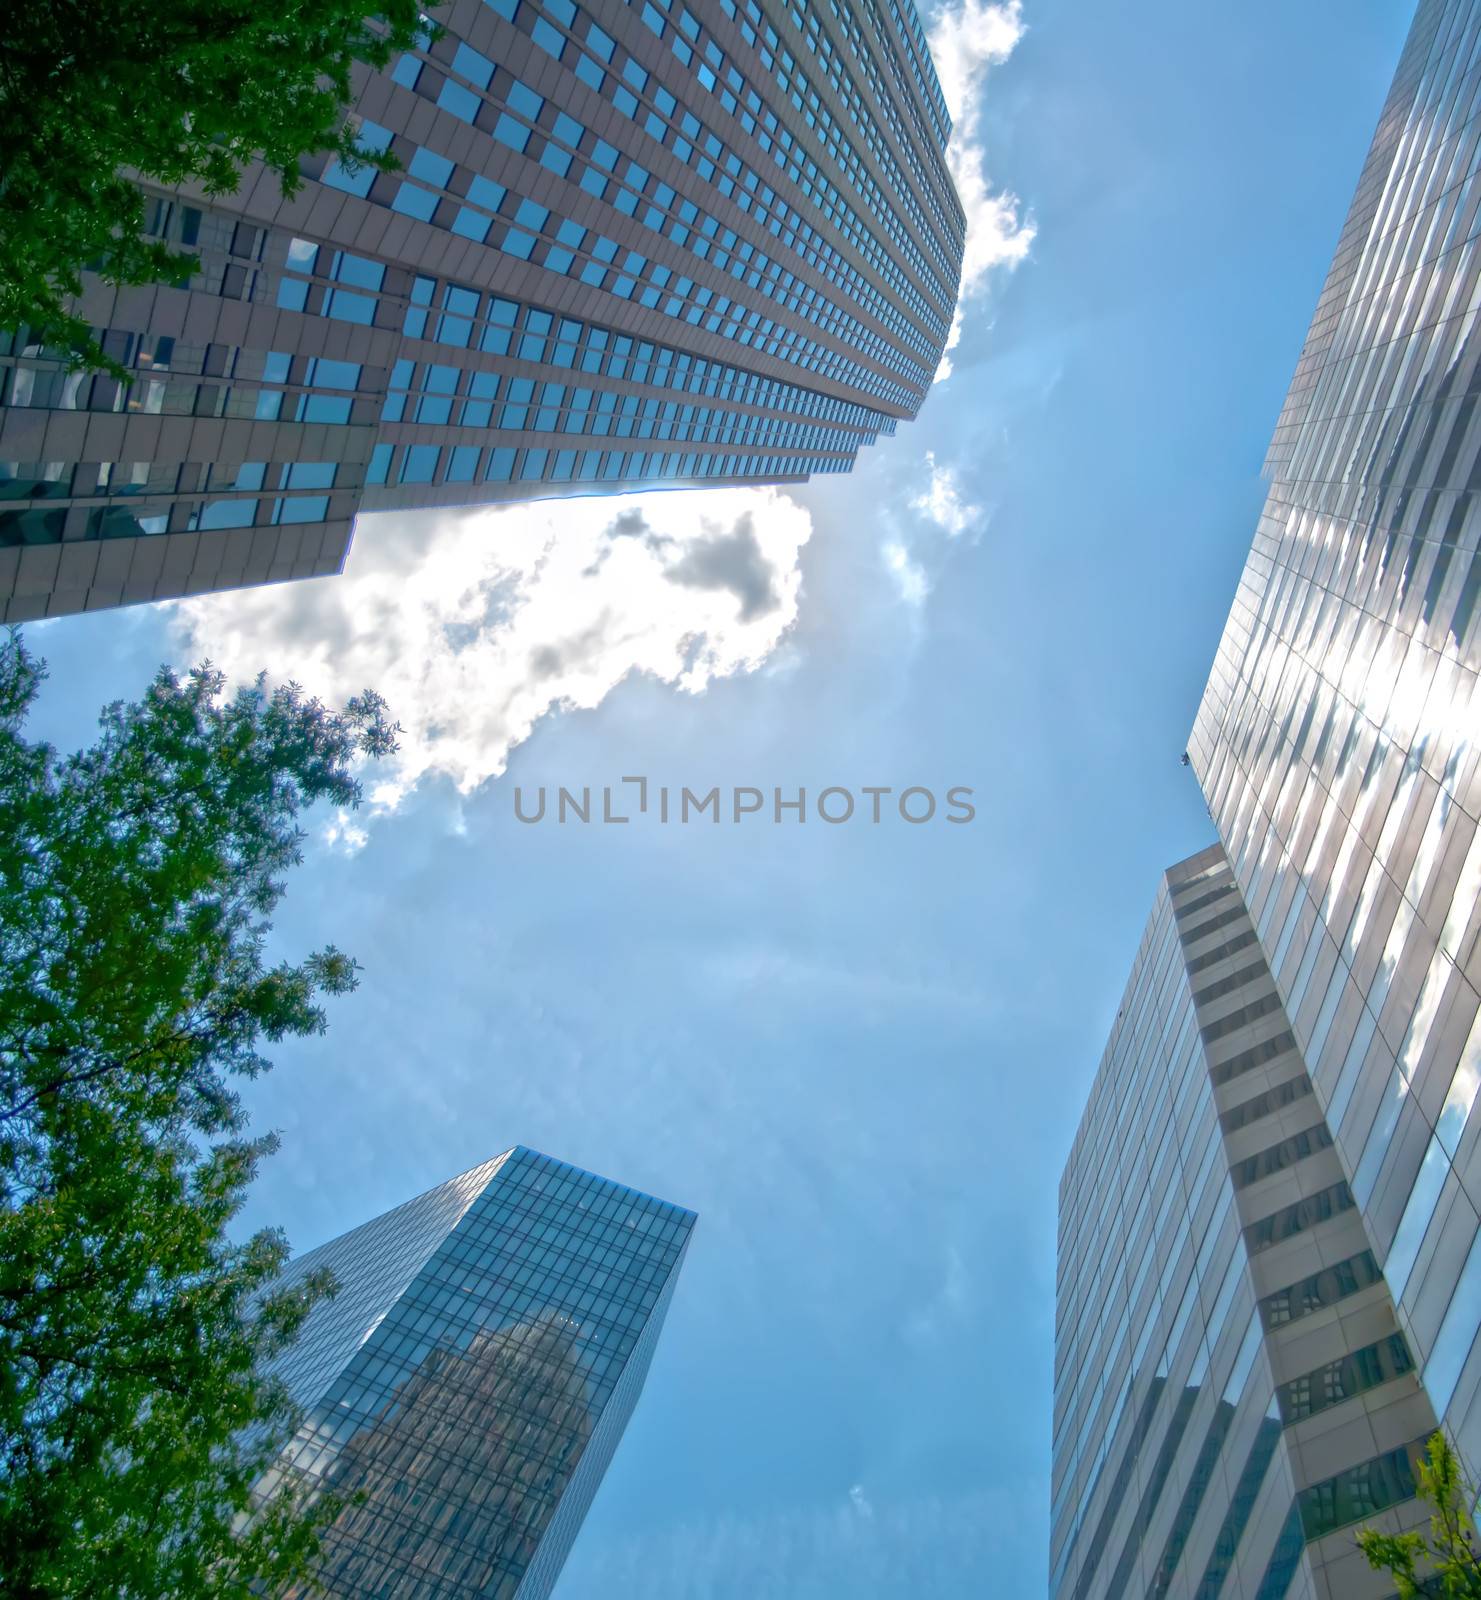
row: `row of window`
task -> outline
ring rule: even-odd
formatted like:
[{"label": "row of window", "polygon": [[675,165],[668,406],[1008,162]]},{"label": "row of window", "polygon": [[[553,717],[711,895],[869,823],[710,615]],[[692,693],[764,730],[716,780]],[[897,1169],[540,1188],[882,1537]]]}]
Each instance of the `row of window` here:
[{"label": "row of window", "polygon": [[1275,1174],[1315,1153],[1331,1147],[1333,1140],[1328,1124],[1322,1121],[1285,1139],[1231,1166],[1231,1178],[1236,1191]]},{"label": "row of window", "polygon": [[1355,1201],[1346,1181],[1341,1181],[1336,1184],[1297,1201],[1247,1226],[1244,1231],[1247,1251],[1250,1255],[1257,1254],[1322,1222],[1353,1208]]},{"label": "row of window", "polygon": [[[1172,890],[1176,915],[1180,921],[1190,915],[1226,898],[1236,890],[1232,881],[1228,881],[1210,890],[1206,891],[1190,901],[1183,901],[1177,897],[1177,889]],[[1176,888],[1187,888],[1192,885],[1180,885]]]},{"label": "row of window", "polygon": [[848,470],[853,457],[789,456],[704,452],[582,451],[539,448],[415,445],[395,446],[385,443],[375,446],[365,482],[372,485],[495,482],[599,483],[703,479],[717,480],[797,477]]},{"label": "row of window", "polygon": [[1295,1036],[1289,1029],[1251,1047],[1210,1068],[1210,1081],[1216,1087],[1220,1087],[1236,1078],[1256,1069],[1283,1054],[1296,1048]]},{"label": "row of window", "polygon": [[[188,464],[170,462],[34,463],[0,462],[0,499],[174,495]],[[231,464],[215,463],[206,468],[202,488],[253,491],[267,489],[327,489],[335,486],[339,466],[333,462],[297,461],[270,465],[265,462]]]},{"label": "row of window", "polygon": [[[398,377],[408,380],[411,362],[400,362],[382,409],[382,422],[439,426],[456,425],[481,430],[566,434],[746,446],[788,450],[853,451],[868,438],[850,430],[813,426],[769,416],[738,414],[731,409],[686,405],[607,390],[544,383],[537,398],[534,380],[519,378],[503,379],[493,372],[473,372],[468,382],[468,398],[454,402],[459,369],[428,364],[421,376],[430,393],[395,387]],[[493,402],[503,390],[504,401],[495,416]]]},{"label": "row of window", "polygon": [[1283,1326],[1354,1295],[1380,1281],[1382,1275],[1372,1251],[1365,1250],[1266,1296],[1258,1304],[1266,1328]]},{"label": "row of window", "polygon": [[1257,997],[1225,1016],[1200,1027],[1200,1034],[1206,1046],[1272,1013],[1281,1009],[1282,1002],[1278,994],[1272,993]]},{"label": "row of window", "polygon": [[1253,930],[1248,929],[1201,955],[1187,960],[1185,969],[1190,979],[1230,956],[1254,944],[1258,938]]},{"label": "row of window", "polygon": [[[479,1227],[486,1256],[470,1260],[461,1250],[450,1258],[471,1268],[475,1276],[466,1280],[470,1284],[487,1271],[489,1262],[497,1260],[506,1266],[517,1260],[523,1271],[546,1265],[553,1275],[581,1274],[589,1270],[619,1268],[634,1282],[658,1281],[647,1269],[657,1260],[669,1261],[675,1252],[663,1247],[678,1244],[687,1232],[684,1224],[676,1219],[658,1220],[651,1231],[644,1232],[596,1223],[579,1232],[568,1224],[523,1218],[494,1229],[491,1223]],[[476,1239],[459,1234],[459,1245],[474,1243]]]},{"label": "row of window", "polygon": [[1231,1107],[1220,1116],[1221,1130],[1227,1135],[1277,1112],[1312,1094],[1311,1079],[1303,1072],[1299,1076],[1281,1083],[1248,1100]]},{"label": "row of window", "polygon": [[1218,929],[1245,918],[1247,914],[1242,903],[1191,929],[1180,930],[1179,936],[1182,944],[1185,949]]},{"label": "row of window", "polygon": [[[220,530],[256,526],[278,526],[321,523],[329,517],[329,495],[288,495],[262,499],[203,500],[190,503],[182,526],[191,530]],[[164,534],[169,531],[170,509],[149,507],[134,510],[115,505],[90,509],[79,537],[94,540]],[[65,537],[66,508],[36,508],[0,511],[0,548],[61,543]]]},{"label": "row of window", "polygon": [[1347,1470],[1322,1483],[1301,1491],[1297,1499],[1302,1534],[1309,1543],[1341,1528],[1370,1519],[1392,1506],[1414,1497],[1416,1490],[1409,1449],[1399,1448]]},{"label": "row of window", "polygon": [[1283,1423],[1286,1427],[1415,1370],[1414,1363],[1403,1334],[1396,1333],[1278,1386],[1276,1396]]},{"label": "row of window", "polygon": [[[435,331],[438,341],[466,347],[477,332],[476,347],[491,353],[649,387],[762,409],[768,417],[783,413],[877,431],[885,420],[871,408],[702,358],[495,296],[483,303],[475,291],[445,284],[441,300],[443,314]],[[394,367],[389,387],[441,394],[475,394],[492,400],[498,391],[486,392],[489,379],[438,363],[417,364],[403,360]],[[433,316],[433,279],[418,279],[413,290],[413,313],[407,331],[423,337]]]},{"label": "row of window", "polygon": [[[280,390],[230,385],[188,376],[144,377],[122,384],[109,375],[61,369],[47,370],[22,366],[0,370],[0,406],[150,415],[193,416],[347,424],[352,420],[353,398],[347,394],[299,393],[290,396]],[[285,378],[289,358],[282,357]],[[322,363],[350,367],[354,363]]]},{"label": "row of window", "polygon": [[1269,971],[1262,957],[1254,963],[1214,981],[1193,993],[1193,1004],[1200,1007],[1237,990],[1247,984],[1260,978],[1269,976]]}]

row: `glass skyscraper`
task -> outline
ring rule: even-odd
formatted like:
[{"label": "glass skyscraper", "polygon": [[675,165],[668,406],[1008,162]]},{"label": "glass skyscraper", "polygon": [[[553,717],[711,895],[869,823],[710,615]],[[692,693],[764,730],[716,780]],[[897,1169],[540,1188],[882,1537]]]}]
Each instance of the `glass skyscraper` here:
[{"label": "glass skyscraper", "polygon": [[304,1412],[304,1421],[261,1486],[269,1491],[288,1468],[344,1497],[346,1506],[327,1532],[318,1578],[326,1593],[347,1600],[414,1593],[423,1600],[540,1600],[549,1595],[641,1391],[695,1220],[694,1214],[518,1146],[297,1259],[283,1276],[286,1285],[327,1266],[341,1283],[338,1297],[315,1307],[300,1339],[273,1369]]},{"label": "glass skyscraper", "polygon": [[1188,748],[1221,844],[1169,873],[1062,1186],[1051,1573],[1055,1596],[1387,1596],[1354,1549],[1354,1525],[1422,1521],[1412,1487],[1416,1444],[1443,1421],[1473,1480],[1481,1479],[1481,1118],[1472,1114],[1481,1078],[1481,454],[1478,218],[1481,202],[1481,3],[1421,0],[1267,458],[1269,495]]},{"label": "glass skyscraper", "polygon": [[26,336],[0,338],[0,621],[339,571],[357,511],[461,505],[651,486],[793,482],[850,468],[858,449],[918,410],[952,323],[965,223],[943,159],[950,124],[912,0],[706,0],[452,0],[434,13],[443,35],[356,83],[359,144],[398,157],[396,174],[309,160],[301,193],[285,201],[274,178],[254,168],[233,197],[158,194],[149,211],[153,234],[198,253],[202,266],[186,290],[157,285],[115,292],[90,279],[81,309],[131,381],[77,373]]}]

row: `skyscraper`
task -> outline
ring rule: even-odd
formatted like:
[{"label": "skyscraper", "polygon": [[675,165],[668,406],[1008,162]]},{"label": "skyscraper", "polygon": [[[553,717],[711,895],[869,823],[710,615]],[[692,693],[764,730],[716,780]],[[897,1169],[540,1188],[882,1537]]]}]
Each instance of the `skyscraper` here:
[{"label": "skyscraper", "polygon": [[1051,1533],[1051,1594],[1058,1600],[1317,1600],[1379,1600],[1392,1588],[1368,1569],[1352,1538],[1355,1522],[1411,1527],[1425,1516],[1415,1497],[1414,1462],[1436,1421],[1311,1076],[1225,854],[1217,844],[1167,872],[1061,1182]]},{"label": "skyscraper", "polygon": [[328,1593],[349,1599],[413,1591],[432,1600],[539,1600],[549,1595],[641,1391],[695,1220],[694,1214],[518,1146],[295,1260],[282,1281],[287,1284],[328,1266],[342,1285],[338,1297],[315,1308],[298,1343],[280,1359],[276,1371],[304,1411],[304,1422],[262,1485],[269,1490],[287,1468],[346,1497],[346,1506],[326,1534],[319,1576]]},{"label": "skyscraper", "polygon": [[151,232],[201,256],[189,289],[88,286],[81,309],[132,381],[74,373],[23,334],[0,347],[0,621],[339,571],[356,513],[671,485],[790,482],[850,468],[858,449],[918,410],[952,322],[965,222],[943,160],[950,123],[912,1],[716,0],[694,12],[677,0],[457,0],[435,11],[444,35],[358,82],[359,144],[400,159],[394,175],[313,159],[300,194],[285,201],[272,175],[249,170],[238,194],[208,202],[186,191],[153,197]]},{"label": "skyscraper", "polygon": [[1481,169],[1475,125],[1481,79],[1467,67],[1481,43],[1481,6],[1454,0],[1421,3],[1269,454],[1270,493],[1189,746],[1197,772],[1432,1400],[1474,1468],[1481,1467],[1481,1357],[1471,1358],[1481,1311],[1481,1118],[1470,1117],[1481,1075],[1481,692],[1481,453],[1478,213]]},{"label": "skyscraper", "polygon": [[[1188,748],[1222,845],[1171,872],[1147,939],[1168,952],[1154,977],[1145,946],[1062,1187],[1053,1549],[1054,1594],[1308,1595],[1359,1599],[1388,1589],[1353,1560],[1352,1525],[1376,1514],[1411,1523],[1414,1447],[1437,1418],[1445,1424],[1474,1480],[1481,1475],[1481,1119],[1472,1115],[1481,1076],[1481,564],[1478,208],[1481,8],[1474,0],[1421,0],[1266,461],[1271,489]],[[1205,1189],[1153,1180],[1155,1257],[1117,1310],[1119,1249],[1137,1250],[1149,1221],[1134,1216],[1142,1170],[1136,1141],[1170,1117],[1188,1159],[1211,1138]],[[1260,1301],[1247,1377],[1223,1444],[1197,1423],[1248,1294]],[[1197,938],[1177,889],[1203,874],[1222,908]],[[1229,1198],[1242,1230],[1229,1280],[1216,1278],[1229,1230],[1205,1213]],[[1272,1449],[1264,1468],[1242,1438],[1269,1391]],[[1191,1267],[1197,1290],[1166,1335],[1167,1301]],[[1100,1339],[1124,1312],[1131,1354]],[[1118,1044],[1143,1013],[1168,1025]],[[1238,1579],[1205,1565],[1228,1543]],[[1104,1327],[1088,1328],[1096,1296],[1110,1294]],[[1213,1523],[1226,1496],[1238,1526]],[[1189,1055],[1181,1042],[1196,1021],[1201,1041]],[[1172,1428],[1191,1389],[1185,1436]],[[1183,1386],[1170,1406],[1153,1385]],[[1248,1064],[1228,1080],[1229,1051]]]}]

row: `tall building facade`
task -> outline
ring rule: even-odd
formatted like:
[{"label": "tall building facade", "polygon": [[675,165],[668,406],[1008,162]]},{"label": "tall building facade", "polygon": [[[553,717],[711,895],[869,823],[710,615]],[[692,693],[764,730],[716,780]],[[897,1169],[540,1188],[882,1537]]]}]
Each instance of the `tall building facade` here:
[{"label": "tall building facade", "polygon": [[[1421,1521],[1412,1476],[1416,1442],[1442,1422],[1475,1482],[1481,1479],[1481,1117],[1472,1115],[1481,1079],[1481,463],[1478,213],[1481,209],[1481,3],[1421,0],[1266,460],[1270,491],[1188,748],[1221,845],[1170,872],[1062,1186],[1053,1551],[1054,1595],[1384,1596],[1389,1589],[1354,1556],[1353,1525]],[[1254,1299],[1248,1374],[1232,1390],[1221,1373]],[[1124,1295],[1130,1355],[1115,1343],[1118,1302],[1096,1326],[1096,1295]],[[1222,1443],[1200,1423],[1219,1402],[1233,1407]]]},{"label": "tall building facade", "polygon": [[190,286],[115,290],[89,279],[81,310],[131,381],[76,373],[24,333],[0,345],[0,621],[339,571],[356,513],[682,485],[786,483],[850,468],[858,449],[918,410],[952,323],[965,221],[943,160],[950,123],[912,0],[709,0],[695,12],[680,0],[456,0],[433,12],[442,33],[379,74],[360,73],[355,111],[361,148],[395,155],[397,173],[311,159],[301,192],[286,200],[273,176],[252,168],[237,194],[209,202],[188,190],[151,196],[149,230],[201,257]]},{"label": "tall building facade", "polygon": [[276,1372],[302,1409],[304,1421],[261,1484],[269,1492],[288,1470],[345,1498],[345,1507],[326,1534],[318,1580],[326,1593],[348,1600],[412,1593],[429,1600],[542,1600],[549,1595],[641,1391],[695,1220],[695,1214],[518,1146],[295,1260],[281,1282],[288,1284],[328,1267],[341,1284],[339,1296],[314,1308],[300,1340],[277,1361]]},{"label": "tall building facade", "polygon": [[1481,1117],[1471,1116],[1481,1078],[1481,484],[1480,255],[1478,249],[1481,5],[1468,0],[1422,0],[1268,457],[1270,492],[1190,743],[1190,755],[1231,862],[1428,1392],[1475,1472],[1481,1468],[1481,1237]]},{"label": "tall building facade", "polygon": [[1317,1091],[1227,857],[1216,845],[1167,872],[1061,1182],[1055,1368],[1050,1594],[1060,1600],[1377,1600],[1392,1586],[1368,1568],[1352,1537],[1357,1524],[1404,1529],[1424,1520],[1413,1468],[1436,1419]]}]

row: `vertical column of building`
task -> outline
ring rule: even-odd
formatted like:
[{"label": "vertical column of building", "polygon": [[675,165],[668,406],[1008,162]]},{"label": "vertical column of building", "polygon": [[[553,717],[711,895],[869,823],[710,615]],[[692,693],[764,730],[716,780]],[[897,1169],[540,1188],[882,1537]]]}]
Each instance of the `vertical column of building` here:
[{"label": "vertical column of building", "polygon": [[1240,890],[1222,850],[1215,847],[1168,871],[1062,1183],[1050,1591],[1079,1600],[1218,1600],[1376,1600],[1387,1593],[1354,1544],[1356,1525],[1410,1526],[1424,1514],[1414,1496],[1413,1462],[1435,1421]]},{"label": "vertical column of building", "polygon": [[1420,5],[1270,452],[1271,490],[1189,747],[1193,763],[1231,860],[1339,1156],[1427,1390],[1475,1476],[1481,1472],[1481,1125],[1473,1113],[1481,1078],[1481,563],[1481,414],[1477,404],[1481,340],[1475,331],[1481,156],[1474,134],[1481,82],[1468,67],[1481,43],[1481,9],[1471,0],[1426,0]]},{"label": "vertical column of building", "polygon": [[1354,1542],[1353,1526],[1388,1513],[1388,1525],[1407,1526],[1422,1516],[1414,1498],[1413,1461],[1435,1423],[1333,1141],[1250,917],[1227,861],[1218,850],[1168,873],[1174,913],[1220,1128],[1221,1143],[1274,1388],[1273,1401],[1248,1459],[1225,1463],[1231,1506],[1201,1585],[1186,1591],[1205,1600],[1219,1590],[1210,1580],[1234,1570],[1261,1577],[1245,1591],[1262,1600],[1305,1594],[1338,1600],[1386,1596],[1387,1582],[1369,1570]]}]

